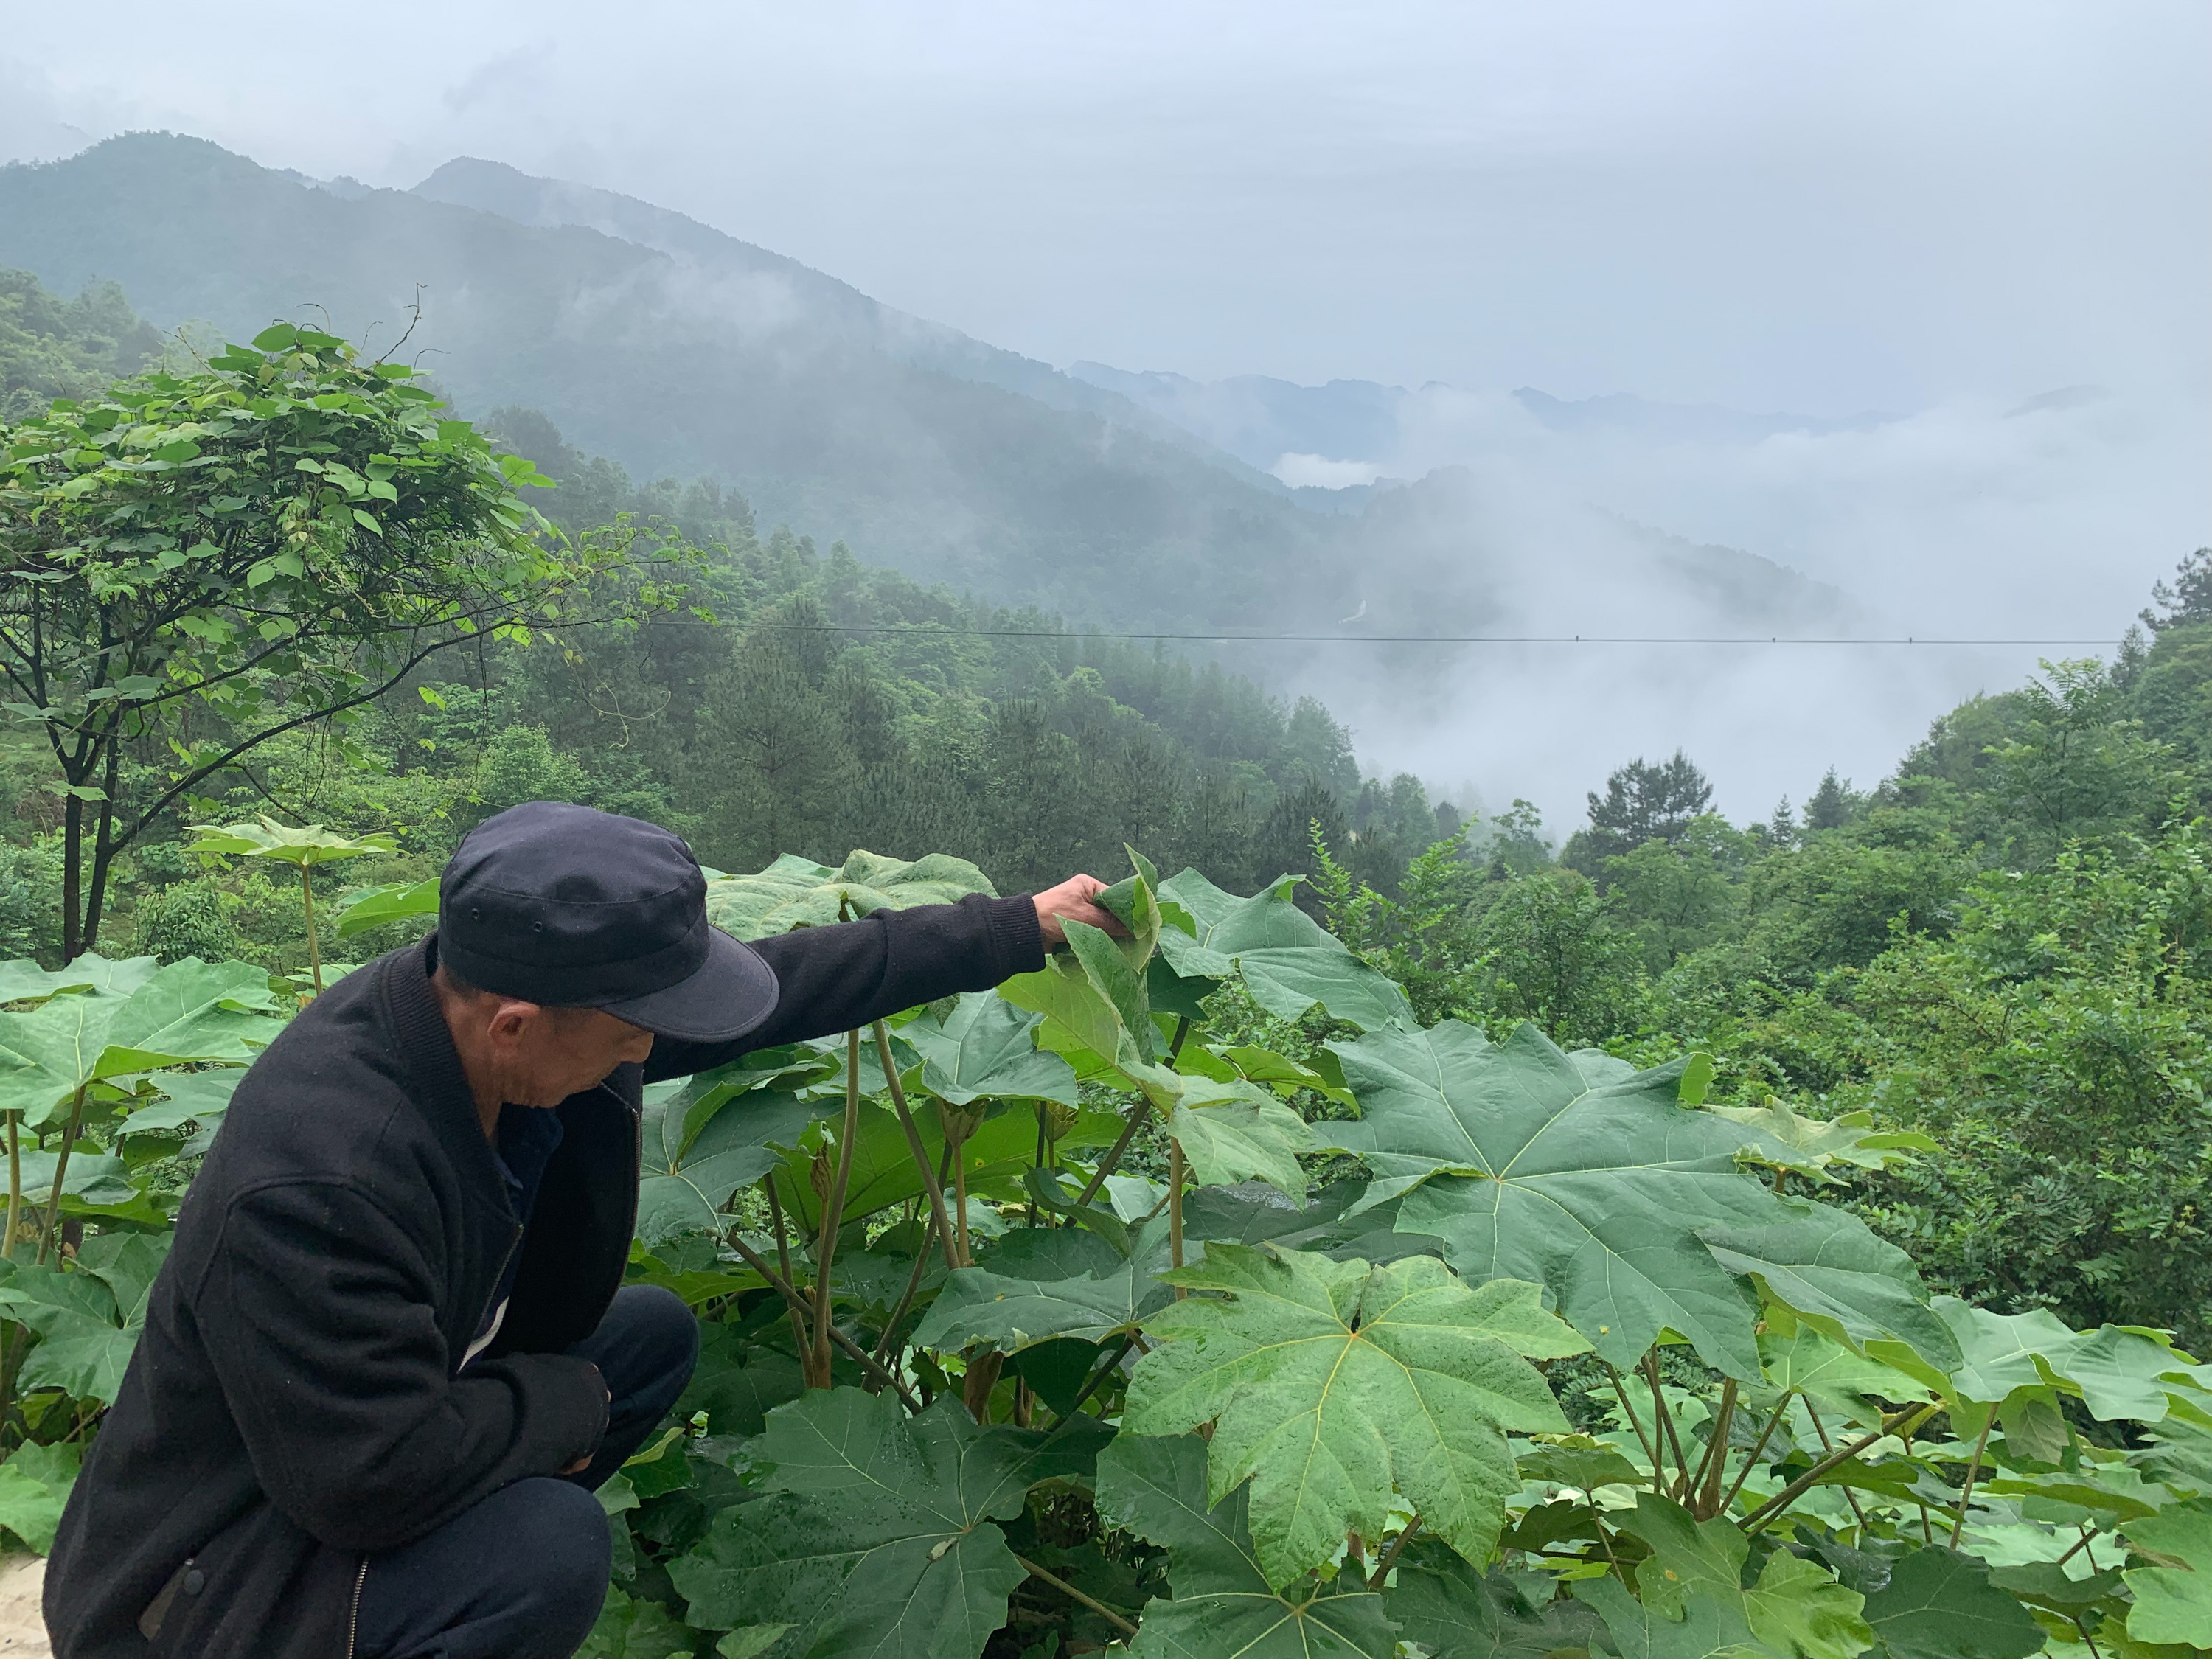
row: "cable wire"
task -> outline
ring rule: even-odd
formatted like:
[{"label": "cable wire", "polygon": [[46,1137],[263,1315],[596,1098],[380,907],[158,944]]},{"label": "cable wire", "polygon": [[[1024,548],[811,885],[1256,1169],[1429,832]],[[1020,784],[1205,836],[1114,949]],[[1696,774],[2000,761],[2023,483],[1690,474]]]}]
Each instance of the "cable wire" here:
[{"label": "cable wire", "polygon": [[2111,647],[2123,643],[2117,639],[1883,636],[1754,636],[1459,635],[1187,633],[961,629],[910,623],[878,625],[780,623],[762,623],[750,625],[774,630],[948,638],[1036,639],[1080,643],[1086,641],[1162,641],[1223,644],[1243,642],[1561,646],[1572,645],[2014,647]]}]

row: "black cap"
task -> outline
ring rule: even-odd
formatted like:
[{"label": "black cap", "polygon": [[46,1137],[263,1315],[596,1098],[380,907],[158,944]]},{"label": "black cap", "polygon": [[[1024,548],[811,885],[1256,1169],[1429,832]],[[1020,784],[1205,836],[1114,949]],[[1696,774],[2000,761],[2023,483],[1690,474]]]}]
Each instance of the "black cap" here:
[{"label": "black cap", "polygon": [[684,840],[659,826],[578,805],[537,801],[509,808],[484,821],[464,838],[441,878],[439,957],[462,981],[483,990],[552,1006],[595,1006],[659,1036],[701,1042],[731,1041],[757,1027],[775,1007],[779,989],[775,973],[751,948],[708,924],[703,872]]}]

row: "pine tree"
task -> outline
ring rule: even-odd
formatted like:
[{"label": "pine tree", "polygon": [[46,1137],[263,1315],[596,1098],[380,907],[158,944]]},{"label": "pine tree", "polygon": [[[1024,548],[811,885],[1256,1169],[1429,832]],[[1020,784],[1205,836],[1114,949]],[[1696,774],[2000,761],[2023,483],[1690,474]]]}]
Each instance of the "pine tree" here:
[{"label": "pine tree", "polygon": [[2212,621],[2212,545],[2196,550],[2179,562],[2172,581],[2158,580],[2151,590],[2154,606],[2165,608],[2163,616],[2148,607],[2140,612],[2141,621],[2154,633],[2182,626]]},{"label": "pine tree", "polygon": [[1604,797],[1591,792],[1587,797],[1590,830],[1588,836],[1589,854],[1598,860],[1621,855],[1654,839],[1679,840],[1694,818],[1709,809],[1714,789],[1705,775],[1679,748],[1670,758],[1658,764],[1649,764],[1639,757],[1608,776]]}]

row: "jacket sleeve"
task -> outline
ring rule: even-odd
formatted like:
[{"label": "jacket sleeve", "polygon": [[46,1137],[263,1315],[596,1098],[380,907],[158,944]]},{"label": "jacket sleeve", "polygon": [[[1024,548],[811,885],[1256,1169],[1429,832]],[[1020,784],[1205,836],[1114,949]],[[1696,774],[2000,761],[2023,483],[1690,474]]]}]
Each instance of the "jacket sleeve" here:
[{"label": "jacket sleeve", "polygon": [[234,1200],[191,1309],[260,1484],[279,1510],[325,1545],[376,1552],[408,1544],[514,1480],[550,1474],[596,1448],[606,1420],[605,1389],[595,1366],[567,1355],[514,1355],[449,1376],[449,1352],[436,1321],[431,1270],[415,1237],[358,1189],[319,1179],[253,1188]]},{"label": "jacket sleeve", "polygon": [[854,921],[796,930],[753,943],[778,977],[779,1003],[764,1024],[732,1043],[709,1044],[659,1039],[645,1066],[648,1083],[707,1070],[755,1050],[854,1029],[889,1014],[959,992],[989,989],[1017,974],[1036,971],[1045,964],[1042,938],[1033,899],[1026,895],[1003,898],[972,896],[956,903],[883,911]]}]

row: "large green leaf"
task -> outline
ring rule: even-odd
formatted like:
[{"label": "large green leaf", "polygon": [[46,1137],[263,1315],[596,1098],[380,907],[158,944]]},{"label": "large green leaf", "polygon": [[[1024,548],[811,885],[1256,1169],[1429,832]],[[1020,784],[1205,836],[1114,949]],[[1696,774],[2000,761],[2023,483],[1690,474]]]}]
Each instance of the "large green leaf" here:
[{"label": "large green leaf", "polygon": [[[1153,1276],[1166,1262],[1168,1224],[1162,1216],[1138,1231],[1127,1260],[1096,1235],[1068,1228],[1014,1233],[985,1267],[955,1270],[911,1339],[917,1346],[950,1351],[981,1342],[1011,1354],[1047,1340],[1071,1337],[1097,1344],[1127,1329],[1171,1300],[1171,1289]],[[1073,1267],[1074,1273],[1051,1271]]]},{"label": "large green leaf", "polygon": [[434,877],[411,884],[391,884],[374,887],[357,894],[338,915],[335,930],[337,938],[343,939],[391,922],[438,914],[441,879]]},{"label": "large green leaf", "polygon": [[1079,1419],[1049,1434],[976,1425],[956,1399],[942,1399],[921,1416],[907,1418],[895,1396],[842,1389],[814,1391],[772,1412],[754,1451],[767,1497],[718,1513],[702,1540],[669,1567],[695,1626],[716,1630],[781,1625],[792,1627],[759,1651],[775,1659],[836,1659],[864,1655],[872,1659],[971,1659],[1006,1619],[1006,1597],[1025,1577],[994,1523],[1021,1513],[1029,1487],[1042,1479],[1088,1474],[1107,1432],[1095,1419]]},{"label": "large green leaf", "polygon": [[1865,1170],[1880,1170],[1941,1149],[1930,1137],[1913,1132],[1886,1132],[1875,1126],[1871,1113],[1858,1109],[1831,1121],[1800,1116],[1784,1101],[1771,1099],[1763,1107],[1704,1106],[1707,1113],[1741,1125],[1745,1137],[1741,1154],[1747,1160],[1823,1181],[1833,1181],[1829,1169],[1838,1163]]},{"label": "large green leaf", "polygon": [[0,962],[0,1004],[41,1000],[66,991],[125,995],[156,971],[158,960],[151,956],[112,962],[88,952],[59,970],[48,970],[29,958]]},{"label": "large green leaf", "polygon": [[1138,1366],[1129,1387],[1124,1426],[1140,1434],[1172,1434],[1211,1421],[1210,1479],[1216,1500],[1250,1477],[1253,1533],[1271,1583],[1279,1586],[1334,1559],[1347,1531],[1379,1538],[1399,1495],[1418,1510],[1428,1529],[1474,1560],[1488,1554],[1520,1484],[1503,1432],[1565,1430],[1549,1387],[1522,1356],[1560,1357],[1586,1346],[1540,1310],[1536,1286],[1502,1280],[1472,1288],[1425,1256],[1380,1267],[1302,1253],[1216,1243],[1201,1263],[1164,1276],[1187,1289],[1216,1293],[1172,1303],[1146,1322],[1155,1348]]},{"label": "large green leaf", "polygon": [[848,916],[866,916],[880,909],[951,902],[974,893],[995,894],[995,890],[975,864],[942,854],[908,862],[855,850],[839,870],[784,854],[764,870],[751,875],[720,878],[707,884],[708,921],[741,939],[754,939],[784,933],[796,927],[832,924]]},{"label": "large green leaf", "polygon": [[1298,1204],[1304,1203],[1307,1180],[1296,1156],[1316,1145],[1311,1129],[1296,1111],[1262,1090],[1247,1083],[1220,1084],[1200,1077],[1180,1079],[1176,1103],[1170,1112],[1169,1132],[1182,1147],[1194,1178],[1203,1185],[1231,1185],[1252,1179],[1262,1180]]},{"label": "large green leaf", "polygon": [[727,1224],[720,1211],[735,1192],[784,1164],[787,1148],[796,1145],[804,1129],[828,1109],[785,1091],[759,1090],[727,1097],[701,1123],[690,1095],[680,1085],[649,1090],[642,1114],[643,1159],[639,1186],[636,1237],[649,1247],[688,1232],[717,1232]]},{"label": "large green leaf", "polygon": [[1170,925],[1159,933],[1159,951],[1178,976],[1221,979],[1240,975],[1255,1000],[1277,1018],[1295,1021],[1318,1006],[1328,1014],[1367,1030],[1413,1028],[1417,1022],[1401,988],[1364,963],[1291,902],[1291,878],[1281,878],[1247,899],[1230,895],[1190,868],[1161,885],[1160,898],[1172,902],[1195,921],[1194,936]]},{"label": "large green leaf", "polygon": [[18,1387],[26,1392],[57,1387],[71,1398],[113,1401],[144,1321],[144,1297],[125,1281],[134,1305],[119,1309],[117,1291],[100,1275],[88,1271],[50,1267],[27,1261],[0,1259],[0,1311],[28,1327],[40,1337],[18,1372]]},{"label": "large green leaf", "polygon": [[1697,1234],[1722,1267],[1751,1278],[1763,1293],[1832,1339],[1856,1347],[1887,1338],[1904,1341],[1930,1364],[1946,1370],[1960,1363],[1960,1351],[1948,1325],[1928,1305],[1928,1294],[1906,1253],[1873,1235],[1857,1218],[1826,1206],[1792,1202],[1787,1218],[1758,1226],[1728,1225],[1700,1227]]},{"label": "large green leaf", "polygon": [[1403,1639],[1419,1643],[1436,1659],[1545,1659],[1559,1651],[1586,1650],[1602,1628],[1601,1620],[1580,1602],[1549,1600],[1551,1581],[1493,1570],[1486,1573],[1451,1552],[1416,1540],[1395,1566],[1386,1608]]},{"label": "large green leaf", "polygon": [[1885,1587],[1867,1596],[1863,1617],[1883,1644],[1888,1659],[2022,1659],[2044,1649],[2045,1635],[2019,1600],[1990,1584],[1989,1568],[1981,1561],[1941,1547],[1918,1549],[1896,1564]]},{"label": "large green leaf", "polygon": [[1665,1613],[1650,1602],[1638,1601],[1618,1579],[1610,1577],[1574,1583],[1572,1595],[1601,1616],[1607,1632],[1592,1651],[1617,1655],[1620,1659],[1774,1659],[1770,1650],[1756,1642],[1738,1606],[1701,1594],[1685,1597],[1677,1611]]},{"label": "large green leaf", "polygon": [[241,1068],[159,1073],[151,1079],[161,1097],[137,1108],[114,1127],[117,1138],[155,1131],[194,1127],[196,1132],[174,1148],[173,1155],[182,1158],[204,1154],[213,1143],[214,1136],[226,1115],[231,1097],[246,1073]]},{"label": "large green leaf", "polygon": [[280,1029],[264,1012],[274,1004],[265,970],[240,962],[210,964],[190,957],[147,975],[125,994],[82,993],[58,995],[28,1010],[0,1013],[0,1109],[20,1110],[33,1126],[65,1117],[76,1091],[92,1082],[185,1062],[248,1059]]},{"label": "large green leaf", "polygon": [[1130,1650],[1135,1659],[1391,1659],[1398,1650],[1382,1600],[1352,1574],[1334,1581],[1304,1578],[1279,1593],[1263,1568],[1247,1522],[1248,1489],[1240,1486],[1217,1503],[1209,1495],[1207,1446],[1194,1435],[1152,1438],[1125,1431],[1099,1455],[1097,1496],[1101,1517],[1168,1549],[1173,1599],[1150,1601]]},{"label": "large green leaf", "polygon": [[1034,1098],[1081,1104],[1074,1070],[1061,1055],[1036,1049],[1034,1035],[1043,1017],[1021,1009],[992,993],[965,993],[942,1018],[929,1010],[902,1027],[899,1035],[924,1056],[921,1086],[952,1105],[965,1105],[981,1098]]},{"label": "large green leaf", "polygon": [[[1539,1279],[1554,1293],[1560,1313],[1613,1364],[1628,1367],[1668,1328],[1689,1339],[1709,1364],[1747,1382],[1759,1378],[1754,1297],[1699,1237],[1700,1229],[1765,1229],[1804,1223],[1804,1234],[1759,1232],[1747,1240],[1789,1258],[1825,1237],[1856,1239],[1864,1229],[1836,1212],[1783,1200],[1735,1164],[1741,1133],[1722,1120],[1678,1105],[1681,1063],[1620,1077],[1612,1066],[1591,1072],[1526,1024],[1502,1045],[1456,1021],[1423,1032],[1374,1032],[1355,1043],[1331,1045],[1363,1109],[1361,1121],[1316,1126],[1332,1145],[1358,1154],[1376,1177],[1362,1202],[1370,1207],[1400,1197],[1396,1230],[1441,1237],[1449,1261],[1469,1277]],[[1865,1266],[1891,1266],[1856,1243],[1848,1253],[1862,1279],[1814,1260],[1818,1275],[1784,1271],[1805,1263],[1757,1258],[1796,1293],[1817,1282],[1821,1309],[1848,1304],[1854,1329],[1875,1328],[1901,1283]],[[1902,1287],[1914,1308],[1917,1285]]]},{"label": "large green leaf", "polygon": [[0,1524],[39,1554],[50,1552],[70,1491],[77,1477],[81,1448],[70,1443],[50,1445],[30,1443],[19,1446],[0,1466]]},{"label": "large green leaf", "polygon": [[1698,1522],[1680,1505],[1649,1492],[1638,1492],[1635,1519],[1623,1524],[1652,1550],[1651,1559],[1638,1568],[1638,1584],[1647,1608],[1663,1618],[1682,1615],[1691,1596],[1721,1604],[1739,1614],[1761,1648],[1781,1659],[1857,1659],[1871,1644],[1872,1633],[1862,1613],[1866,1598],[1844,1586],[1825,1568],[1780,1549],[1769,1557],[1754,1585],[1745,1589],[1741,1579],[1750,1542],[1741,1530],[1723,1517]]},{"label": "large green leaf", "polygon": [[1158,1079],[1174,1076],[1155,1064],[1158,1036],[1152,1022],[1144,977],[1130,966],[1120,947],[1103,931],[1073,921],[1064,924],[1070,949],[1049,957],[1044,969],[1008,979],[997,992],[1007,1002],[1045,1016],[1048,1024],[1036,1036],[1040,1044],[1064,1053],[1072,1042],[1081,1054],[1097,1057],[1088,1066],[1078,1054],[1075,1069],[1087,1076],[1103,1066],[1119,1069],[1132,1086],[1146,1086],[1158,1104]]},{"label": "large green leaf", "polygon": [[1929,1391],[1922,1382],[1828,1338],[1814,1327],[1777,1316],[1758,1339],[1768,1389],[1753,1393],[1763,1409],[1771,1409],[1781,1391],[1796,1389],[1861,1423],[1878,1424],[1886,1413],[1877,1401],[1904,1401],[1927,1397]]},{"label": "large green leaf", "polygon": [[2206,1398],[2201,1369],[2172,1348],[2165,1333],[2110,1325],[2077,1333],[2045,1309],[2004,1316],[1972,1306],[1954,1297],[1939,1296],[1931,1304],[1953,1333],[1962,1358],[1948,1374],[1921,1363],[1917,1356],[1877,1345],[1871,1352],[1936,1388],[1970,1412],[2000,1405],[2021,1390],[2053,1389],[2078,1397],[2099,1421],[2162,1422],[2173,1412],[2201,1422]]},{"label": "large green leaf", "polygon": [[2122,1576],[2136,1599],[2128,1616],[2128,1632],[2135,1641],[2149,1644],[2179,1644],[2198,1649],[2212,1649],[2212,1514],[2192,1509],[2177,1509],[2128,1524],[2125,1536],[2136,1553],[2151,1552],[2179,1565],[2131,1565]]},{"label": "large green leaf", "polygon": [[[891,1110],[864,1099],[843,1214],[848,1224],[918,1196],[923,1183],[902,1129]],[[1021,1192],[1024,1177],[1034,1164],[1036,1134],[1036,1118],[1028,1111],[1006,1111],[986,1119],[960,1146],[971,1195],[1012,1199]],[[785,1211],[804,1229],[812,1230],[817,1223],[819,1199],[812,1184],[813,1152],[795,1150],[785,1157],[777,1178]],[[1085,1109],[1058,1145],[1064,1149],[1111,1144],[1121,1122],[1115,1114]],[[933,1168],[944,1167],[944,1133],[938,1112],[925,1109],[915,1114],[915,1126]]]},{"label": "large green leaf", "polygon": [[644,1597],[633,1599],[619,1589],[610,1589],[599,1616],[574,1659],[692,1659],[699,1648],[691,1632],[672,1620],[660,1603]]},{"label": "large green leaf", "polygon": [[252,822],[226,826],[188,825],[197,838],[187,850],[198,853],[268,858],[304,867],[365,855],[390,854],[398,850],[398,843],[391,835],[377,832],[356,838],[330,832],[319,824],[295,829],[283,824],[262,813]]}]

